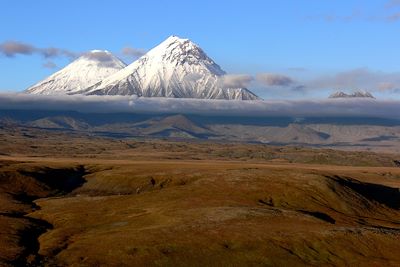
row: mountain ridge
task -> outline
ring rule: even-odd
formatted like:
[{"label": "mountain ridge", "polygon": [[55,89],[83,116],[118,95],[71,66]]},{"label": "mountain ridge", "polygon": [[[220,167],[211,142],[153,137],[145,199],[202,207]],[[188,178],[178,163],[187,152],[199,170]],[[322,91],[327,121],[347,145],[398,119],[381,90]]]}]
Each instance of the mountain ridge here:
[{"label": "mountain ridge", "polygon": [[[25,93],[38,94],[72,94],[95,95],[135,95],[139,97],[195,98],[204,99],[249,100],[259,100],[259,97],[246,88],[225,83],[226,72],[205,53],[199,46],[188,39],[180,38],[176,36],[171,36],[128,66],[108,51],[93,50],[85,54],[64,68],[26,90]],[[110,61],[110,65],[105,65],[106,60]],[[98,60],[94,64],[93,60]]]},{"label": "mountain ridge", "polygon": [[163,42],[151,50],[143,56],[122,70],[106,78],[102,81],[87,89],[83,93],[91,95],[134,95],[148,97],[196,98],[215,99],[230,99],[251,100],[260,99],[246,88],[224,88],[222,78],[226,73],[210,58],[206,54],[201,48],[188,39],[183,39],[176,36],[171,36]]}]

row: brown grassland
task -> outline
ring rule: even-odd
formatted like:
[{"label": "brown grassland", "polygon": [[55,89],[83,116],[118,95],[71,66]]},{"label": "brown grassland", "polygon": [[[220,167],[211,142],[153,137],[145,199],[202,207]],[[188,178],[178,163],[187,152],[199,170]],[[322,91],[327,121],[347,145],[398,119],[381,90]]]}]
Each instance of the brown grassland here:
[{"label": "brown grassland", "polygon": [[400,266],[400,168],[395,165],[400,156],[392,154],[377,154],[370,152],[349,152],[292,147],[277,147],[252,144],[97,138],[76,134],[38,130],[18,129],[12,132],[2,131],[0,137],[0,266],[19,266]]}]

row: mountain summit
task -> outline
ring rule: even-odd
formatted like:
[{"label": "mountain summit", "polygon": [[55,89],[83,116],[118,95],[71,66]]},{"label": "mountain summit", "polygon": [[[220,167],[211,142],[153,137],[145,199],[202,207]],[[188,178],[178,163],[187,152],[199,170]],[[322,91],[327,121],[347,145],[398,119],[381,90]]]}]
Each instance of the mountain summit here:
[{"label": "mountain summit", "polygon": [[133,63],[84,91],[79,93],[98,95],[134,95],[146,97],[196,98],[213,99],[230,99],[251,100],[258,99],[257,96],[245,88],[231,88],[224,86],[223,78],[226,73],[210,58],[206,54],[201,48],[188,39],[183,39],[176,36],[171,36]]},{"label": "mountain summit", "polygon": [[124,68],[127,65],[106,50],[93,50],[84,54],[64,68],[36,84],[26,90],[27,93],[48,95],[53,94],[75,94],[98,82]]}]

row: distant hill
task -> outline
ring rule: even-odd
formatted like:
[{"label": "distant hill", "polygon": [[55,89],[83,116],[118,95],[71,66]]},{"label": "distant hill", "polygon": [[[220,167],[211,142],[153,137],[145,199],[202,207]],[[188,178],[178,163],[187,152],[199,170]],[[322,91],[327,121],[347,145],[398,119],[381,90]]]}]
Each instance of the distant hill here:
[{"label": "distant hill", "polygon": [[141,133],[144,135],[160,136],[171,137],[178,137],[201,138],[205,138],[214,135],[211,131],[207,129],[202,126],[196,124],[183,115],[173,115],[168,117],[152,119],[132,125],[135,127],[142,128]]},{"label": "distant hill", "polygon": [[19,129],[24,131],[39,130],[64,131],[69,134],[83,134],[93,136],[105,136],[113,138],[163,138],[197,140],[206,140],[244,142],[254,142],[283,145],[287,144],[324,147],[343,147],[363,149],[380,149],[398,153],[400,146],[400,120],[392,120],[373,118],[305,118],[301,120],[294,118],[270,118],[266,117],[254,118],[239,117],[235,116],[227,117],[201,116],[186,114],[126,114],[122,113],[112,114],[98,114],[71,112],[17,111],[0,111],[0,129],[17,131]]},{"label": "distant hill", "polygon": [[58,129],[81,130],[86,130],[90,127],[87,123],[77,119],[71,117],[63,116],[56,116],[54,117],[47,117],[32,121],[27,124],[30,126],[39,128]]}]

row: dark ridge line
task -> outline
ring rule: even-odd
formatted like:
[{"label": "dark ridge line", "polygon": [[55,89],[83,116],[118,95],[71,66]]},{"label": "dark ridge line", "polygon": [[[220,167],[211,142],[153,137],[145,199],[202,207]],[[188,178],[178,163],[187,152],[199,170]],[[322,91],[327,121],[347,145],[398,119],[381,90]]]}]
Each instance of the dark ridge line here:
[{"label": "dark ridge line", "polygon": [[[12,213],[2,212],[0,216],[4,216],[27,220],[32,224],[18,233],[20,237],[19,244],[23,249],[23,252],[15,259],[5,263],[15,266],[30,266],[34,267],[44,266],[47,260],[43,256],[39,254],[40,245],[39,240],[40,236],[53,228],[52,224],[44,220],[30,217],[28,212],[10,212]],[[84,165],[80,165],[76,168],[56,169],[47,167],[42,169],[38,172],[19,171],[22,175],[31,177],[49,187],[53,191],[44,197],[64,196],[83,185],[86,181],[84,178],[85,175],[89,174]],[[31,205],[33,210],[37,210],[41,209],[33,201],[43,198],[25,193],[20,194],[12,194],[14,199],[22,203]]]},{"label": "dark ridge line", "polygon": [[325,213],[317,211],[316,211],[298,210],[298,212],[308,215],[323,221],[331,224],[335,224],[336,222],[336,220],[332,218],[332,217]]},{"label": "dark ridge line", "polygon": [[340,185],[348,188],[360,195],[368,201],[376,202],[380,204],[384,205],[392,209],[400,210],[400,189],[382,185],[378,184],[368,183],[359,181],[352,178],[347,177],[343,177],[336,175],[332,176],[324,176],[336,182]]}]

